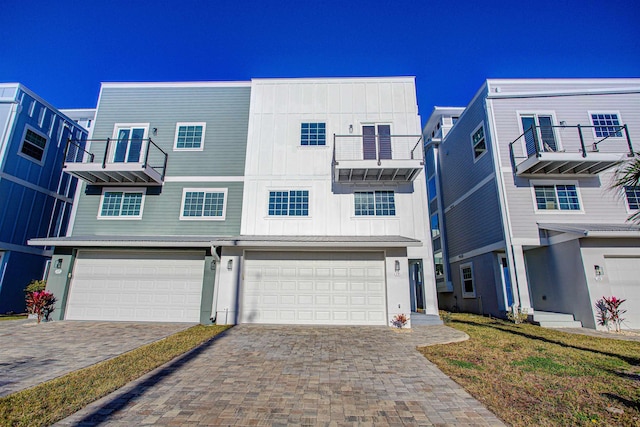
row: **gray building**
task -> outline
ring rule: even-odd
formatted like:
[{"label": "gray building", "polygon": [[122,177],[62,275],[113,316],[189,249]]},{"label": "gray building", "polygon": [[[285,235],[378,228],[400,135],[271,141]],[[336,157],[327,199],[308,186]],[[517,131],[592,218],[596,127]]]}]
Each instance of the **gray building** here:
[{"label": "gray building", "polygon": [[[634,143],[640,136],[640,79],[534,79],[530,80],[487,80],[465,109],[436,108],[424,129],[428,173],[433,179],[429,184],[430,213],[443,237],[444,259],[438,288],[440,308],[504,316],[509,307],[521,307],[544,326],[574,325],[573,319],[592,329],[597,326],[594,304],[601,296],[614,296],[627,299],[626,308],[640,307],[640,286],[635,278],[640,272],[640,228],[626,219],[640,208],[640,188],[628,188],[623,191],[610,189],[616,169],[633,155]],[[624,327],[640,329],[640,312],[629,309]]]}]

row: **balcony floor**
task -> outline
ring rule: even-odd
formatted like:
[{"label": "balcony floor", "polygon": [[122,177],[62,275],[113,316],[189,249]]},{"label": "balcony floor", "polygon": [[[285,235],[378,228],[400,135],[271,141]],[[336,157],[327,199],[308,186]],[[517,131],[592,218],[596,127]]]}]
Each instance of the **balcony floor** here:
[{"label": "balcony floor", "polygon": [[418,160],[383,160],[379,162],[376,160],[358,160],[356,161],[340,161],[335,166],[335,181],[341,183],[403,183],[412,182],[423,168],[422,161]]},{"label": "balcony floor", "polygon": [[516,175],[596,175],[623,162],[627,158],[627,154],[615,153],[589,152],[587,157],[583,157],[581,153],[549,152],[542,152],[538,158],[534,154],[516,166]]},{"label": "balcony floor", "polygon": [[107,163],[103,169],[102,164],[96,163],[65,163],[64,171],[77,178],[94,185],[160,185],[164,182],[161,174],[149,166],[144,167],[142,163]]}]

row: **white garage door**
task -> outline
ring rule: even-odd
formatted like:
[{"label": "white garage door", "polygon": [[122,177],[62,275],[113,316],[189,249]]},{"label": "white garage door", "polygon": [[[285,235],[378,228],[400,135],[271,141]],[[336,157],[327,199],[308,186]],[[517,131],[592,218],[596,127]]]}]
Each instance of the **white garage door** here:
[{"label": "white garage door", "polygon": [[161,321],[166,322],[199,322],[201,297],[204,269],[204,255],[191,252],[186,253],[91,251],[79,251],[74,268],[65,318],[75,320]]},{"label": "white garage door", "polygon": [[386,325],[385,278],[383,253],[266,252],[246,252],[245,257],[245,265],[242,298],[241,323],[305,324],[360,325]]},{"label": "white garage door", "polygon": [[605,274],[608,274],[611,288],[611,295],[604,295],[608,297],[612,295],[618,298],[626,300],[620,308],[628,310],[622,317],[626,319],[622,326],[626,329],[640,329],[640,296],[640,282],[638,278],[640,275],[640,257],[626,257],[622,258],[606,258],[606,267]]}]

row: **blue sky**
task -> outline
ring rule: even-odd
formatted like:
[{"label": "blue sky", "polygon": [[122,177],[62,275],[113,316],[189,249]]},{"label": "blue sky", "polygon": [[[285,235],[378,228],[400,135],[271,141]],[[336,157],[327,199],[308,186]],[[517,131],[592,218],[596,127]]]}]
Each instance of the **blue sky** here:
[{"label": "blue sky", "polygon": [[180,0],[137,1],[5,0],[0,7],[0,82],[20,81],[59,108],[95,107],[101,81],[247,80],[253,77],[311,77],[412,75],[417,77],[418,103],[424,123],[433,106],[466,105],[486,78],[529,77],[640,77],[640,4],[639,0],[507,1],[417,1],[343,0],[307,1]]}]

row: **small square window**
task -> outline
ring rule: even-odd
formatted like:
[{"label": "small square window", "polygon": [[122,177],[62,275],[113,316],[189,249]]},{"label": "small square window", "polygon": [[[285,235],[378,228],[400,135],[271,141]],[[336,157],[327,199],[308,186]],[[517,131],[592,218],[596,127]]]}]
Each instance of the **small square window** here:
[{"label": "small square window", "polygon": [[34,160],[39,163],[41,163],[43,159],[45,150],[48,140],[46,137],[38,133],[31,129],[27,128],[25,132],[24,136],[20,150],[20,153]]},{"label": "small square window", "polygon": [[269,195],[268,216],[309,216],[309,190],[291,190],[289,191],[270,191]]},{"label": "small square window", "polygon": [[144,198],[144,193],[139,190],[116,191],[110,190],[104,190],[99,214],[99,218],[108,219],[137,219],[141,218]]},{"label": "small square window", "polygon": [[326,123],[301,123],[301,145],[306,146],[322,146],[326,145]]},{"label": "small square window", "polygon": [[355,216],[395,216],[395,195],[393,191],[377,191],[373,192],[354,192],[354,198]]},{"label": "small square window", "polygon": [[597,138],[616,137],[622,137],[622,128],[617,113],[593,113],[591,116],[592,125],[594,126],[594,132]]},{"label": "small square window", "polygon": [[225,220],[225,205],[227,189],[190,189],[184,188],[183,193],[182,208],[180,218],[182,220],[188,219],[199,220]]},{"label": "small square window", "polygon": [[176,128],[176,132],[174,148],[175,150],[194,151],[199,151],[203,149],[204,136],[206,124],[204,123],[177,123]]}]

